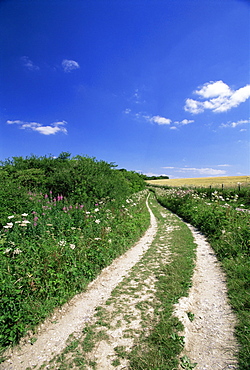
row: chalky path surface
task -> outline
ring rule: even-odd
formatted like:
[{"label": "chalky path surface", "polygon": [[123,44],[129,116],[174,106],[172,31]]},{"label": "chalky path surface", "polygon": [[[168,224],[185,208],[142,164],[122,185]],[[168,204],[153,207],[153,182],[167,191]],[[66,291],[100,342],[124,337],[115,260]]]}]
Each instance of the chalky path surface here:
[{"label": "chalky path surface", "polygon": [[[115,261],[108,268],[104,269],[97,279],[90,284],[87,291],[77,296],[61,309],[55,313],[54,317],[41,326],[37,340],[33,345],[27,343],[14,350],[9,359],[0,365],[0,370],[26,370],[28,367],[38,369],[45,363],[45,369],[59,369],[56,364],[56,359],[66,346],[68,337],[73,334],[73,339],[81,338],[83,328],[87,325],[97,323],[98,317],[93,316],[98,305],[103,313],[102,319],[108,321],[109,325],[104,327],[102,323],[95,325],[97,336],[96,346],[86,355],[90,365],[85,369],[93,369],[90,362],[95,362],[95,369],[100,370],[128,369],[129,365],[126,359],[122,362],[115,364],[116,358],[114,348],[120,345],[131,349],[134,339],[143,329],[146,335],[154,316],[154,304],[156,300],[154,293],[155,273],[159,261],[171,264],[171,255],[168,248],[171,241],[171,233],[177,231],[176,221],[177,217],[158,205],[165,224],[164,232],[158,238],[158,244],[155,256],[146,266],[141,261],[144,253],[151,245],[157,233],[157,224],[156,219],[147,202],[151,219],[151,225],[145,234],[135,246]],[[196,370],[203,370],[236,369],[236,362],[233,355],[238,349],[233,335],[235,323],[235,319],[227,302],[225,279],[213,251],[202,235],[190,227],[197,245],[197,261],[189,297],[181,298],[176,308],[175,313],[184,324],[185,345],[182,356],[187,355],[191,361],[197,363]],[[68,351],[65,361],[73,358],[75,352]],[[188,319],[187,312],[192,312],[195,318],[192,322]],[[78,369],[73,360],[68,369]],[[136,264],[136,278],[130,271]],[[142,327],[142,311],[144,321],[150,325]],[[138,304],[144,305],[143,311],[138,309]],[[117,290],[115,296],[111,299],[113,290]],[[109,298],[110,302],[108,306],[104,304]]]}]

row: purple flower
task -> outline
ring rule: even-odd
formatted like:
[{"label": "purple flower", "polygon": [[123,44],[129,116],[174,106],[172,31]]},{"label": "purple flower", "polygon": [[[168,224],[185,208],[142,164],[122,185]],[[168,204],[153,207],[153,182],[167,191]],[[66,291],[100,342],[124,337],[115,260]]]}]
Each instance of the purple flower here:
[{"label": "purple flower", "polygon": [[38,219],[37,215],[35,218],[34,216],[34,221],[37,221]]}]

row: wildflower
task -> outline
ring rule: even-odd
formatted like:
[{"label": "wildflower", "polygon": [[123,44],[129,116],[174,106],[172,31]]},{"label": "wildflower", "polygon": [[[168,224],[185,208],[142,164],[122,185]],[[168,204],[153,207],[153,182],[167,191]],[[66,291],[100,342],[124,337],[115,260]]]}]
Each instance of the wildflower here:
[{"label": "wildflower", "polygon": [[99,210],[100,209],[96,208],[95,207],[94,212],[99,212]]},{"label": "wildflower", "polygon": [[34,222],[33,226],[37,226],[37,224],[38,223]]},{"label": "wildflower", "polygon": [[38,219],[38,217],[36,215],[34,218],[34,221],[37,221]]},{"label": "wildflower", "polygon": [[12,228],[12,226],[6,225],[4,226],[3,227],[3,228],[8,229]]},{"label": "wildflower", "polygon": [[15,221],[16,224],[21,223],[21,221]]},{"label": "wildflower", "polygon": [[69,245],[72,250],[74,250],[76,246],[74,245],[76,244],[71,244]]},{"label": "wildflower", "polygon": [[48,197],[48,195],[46,193],[44,197],[46,200]]},{"label": "wildflower", "polygon": [[29,215],[27,213],[23,213],[22,216],[25,217]]},{"label": "wildflower", "polygon": [[11,251],[11,248],[8,248],[2,253],[7,254]]},{"label": "wildflower", "polygon": [[94,221],[96,222],[94,223],[100,224],[101,221],[98,219]]},{"label": "wildflower", "polygon": [[101,240],[101,238],[97,238],[99,237],[95,238],[93,239],[95,240]]},{"label": "wildflower", "polygon": [[31,222],[27,220],[23,220],[22,222],[23,224],[27,224],[31,223]]},{"label": "wildflower", "polygon": [[90,214],[90,212],[88,211],[85,212],[86,214]]},{"label": "wildflower", "polygon": [[10,215],[12,216],[8,216],[8,219],[10,219],[14,218],[14,215]]},{"label": "wildflower", "polygon": [[52,224],[45,224],[48,226],[52,227],[54,225]]},{"label": "wildflower", "polygon": [[105,231],[108,233],[111,232],[111,227],[106,227]]},{"label": "wildflower", "polygon": [[58,245],[61,246],[65,246],[66,245],[66,241],[64,240],[62,240],[58,242]]},{"label": "wildflower", "polygon": [[17,255],[23,252],[18,248],[14,250],[13,253],[15,255]]}]

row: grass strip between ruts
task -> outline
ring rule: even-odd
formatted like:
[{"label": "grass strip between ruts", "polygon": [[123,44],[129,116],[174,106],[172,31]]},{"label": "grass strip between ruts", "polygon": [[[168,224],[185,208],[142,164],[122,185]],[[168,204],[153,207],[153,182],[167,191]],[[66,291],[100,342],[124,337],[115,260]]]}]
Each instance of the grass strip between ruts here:
[{"label": "grass strip between ruts", "polygon": [[[131,369],[149,370],[169,370],[177,369],[178,363],[178,357],[184,345],[184,338],[177,334],[183,329],[182,323],[173,315],[174,304],[177,303],[180,297],[187,296],[191,283],[195,261],[195,254],[196,246],[192,235],[186,224],[181,221],[178,217],[172,214],[172,220],[174,219],[176,228],[172,231],[169,246],[171,254],[171,263],[162,264],[157,275],[158,281],[156,285],[157,289],[156,295],[159,303],[155,308],[155,314],[158,315],[158,321],[148,337],[141,337],[129,356]],[[158,232],[151,248],[144,257],[149,259],[151,254],[157,244],[166,227],[166,220],[162,216],[162,210],[168,213],[170,213],[156,202],[155,198],[151,197],[151,206],[158,223]]]}]

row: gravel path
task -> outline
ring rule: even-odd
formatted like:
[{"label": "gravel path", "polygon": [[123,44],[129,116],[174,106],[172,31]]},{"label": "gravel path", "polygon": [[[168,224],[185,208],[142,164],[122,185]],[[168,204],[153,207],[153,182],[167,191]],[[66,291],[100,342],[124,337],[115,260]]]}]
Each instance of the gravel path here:
[{"label": "gravel path", "polygon": [[[106,330],[105,335],[110,340],[100,339],[89,355],[95,361],[97,370],[127,369],[129,364],[125,361],[119,365],[112,364],[113,354],[112,350],[118,345],[133,346],[133,340],[122,334],[130,331],[135,337],[138,331],[143,330],[140,326],[140,314],[136,308],[139,302],[154,301],[154,279],[153,274],[147,278],[142,276],[146,269],[142,268],[136,279],[129,275],[132,267],[138,263],[155,238],[157,231],[157,224],[156,219],[146,200],[151,219],[151,225],[145,234],[136,245],[106,268],[102,272],[95,281],[90,284],[87,291],[74,297],[68,304],[55,312],[54,316],[39,327],[37,339],[33,345],[28,341],[8,354],[8,359],[0,365],[0,370],[24,370],[28,368],[37,369],[46,361],[47,363],[61,353],[67,345],[67,340],[71,334],[75,338],[80,338],[84,327],[95,320],[94,314],[97,307],[103,305],[111,296],[112,291],[122,283],[123,290],[104,313],[110,320],[109,330],[99,325],[99,334]],[[184,324],[185,345],[182,356],[186,354],[191,361],[197,363],[196,370],[211,369],[215,370],[224,369],[236,369],[236,362],[233,356],[237,351],[237,346],[233,334],[235,323],[235,318],[227,302],[225,279],[217,260],[211,248],[202,235],[189,226],[197,244],[197,262],[193,278],[193,283],[189,296],[181,299],[176,307],[175,313]],[[174,229],[174,216],[161,207],[161,214],[166,223],[166,235],[162,236],[163,244],[159,243],[159,249],[156,258],[152,263],[152,268],[157,268],[157,258],[161,259],[170,260],[166,239]],[[126,292],[133,290],[138,286],[138,278],[142,281],[140,295],[126,296]],[[132,321],[125,320],[125,312],[120,308],[124,306],[134,318]],[[143,312],[150,319],[153,314],[152,307],[147,306]],[[192,323],[186,313],[191,312],[194,316]],[[51,367],[47,365],[45,369],[59,369],[59,367]],[[127,284],[122,282],[127,279]]]}]

